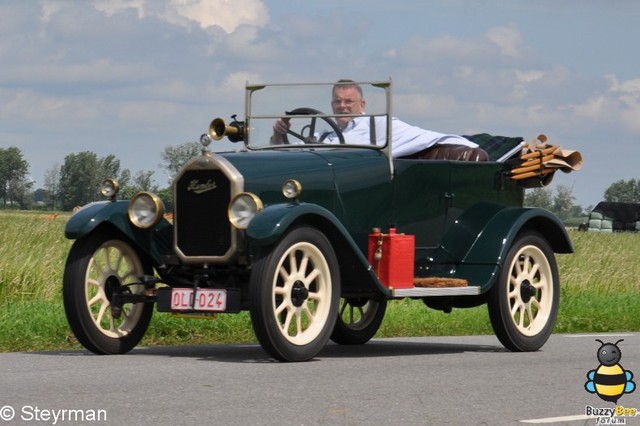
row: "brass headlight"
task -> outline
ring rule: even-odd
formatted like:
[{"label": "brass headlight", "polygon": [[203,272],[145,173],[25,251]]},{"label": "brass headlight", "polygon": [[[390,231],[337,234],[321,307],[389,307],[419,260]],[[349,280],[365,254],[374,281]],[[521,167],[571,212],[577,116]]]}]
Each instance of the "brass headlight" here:
[{"label": "brass headlight", "polygon": [[103,181],[100,189],[101,194],[106,197],[112,199],[116,196],[119,191],[119,184],[117,180],[111,179],[107,179]]},{"label": "brass headlight", "polygon": [[299,181],[292,179],[287,179],[283,184],[282,188],[282,192],[285,197],[289,199],[293,199],[298,197],[302,191],[302,187]]},{"label": "brass headlight", "polygon": [[130,200],[128,210],[129,217],[132,223],[136,226],[144,229],[152,227],[159,222],[164,213],[164,206],[162,200],[157,195],[146,192],[142,192],[137,194]]},{"label": "brass headlight", "polygon": [[253,218],[259,212],[263,210],[263,203],[255,194],[244,192],[235,196],[230,203],[228,210],[228,216],[230,221],[233,226],[239,229],[246,229]]}]

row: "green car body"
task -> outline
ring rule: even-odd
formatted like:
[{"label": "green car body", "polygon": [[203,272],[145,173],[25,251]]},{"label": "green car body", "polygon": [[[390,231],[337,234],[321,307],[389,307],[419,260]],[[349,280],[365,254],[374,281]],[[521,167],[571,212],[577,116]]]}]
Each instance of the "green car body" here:
[{"label": "green car body", "polygon": [[[70,218],[65,229],[66,238],[87,241],[94,235],[112,235],[130,245],[150,273],[152,269],[159,278],[150,283],[143,280],[146,296],[138,298],[115,291],[104,304],[117,305],[158,303],[158,310],[169,311],[167,296],[151,291],[157,281],[176,287],[208,287],[227,290],[233,299],[231,312],[249,309],[254,321],[268,324],[255,331],[264,348],[277,359],[292,361],[313,358],[332,333],[333,340],[349,344],[362,343],[372,337],[382,318],[387,299],[410,297],[424,298],[426,305],[447,311],[454,307],[476,306],[491,300],[498,306],[499,295],[491,292],[510,265],[505,265],[513,247],[525,236],[532,235],[555,253],[569,253],[574,250],[562,222],[547,210],[523,207],[524,187],[509,177],[509,165],[496,161],[471,162],[444,160],[389,159],[390,150],[366,146],[306,146],[294,145],[269,149],[213,153],[205,147],[201,155],[189,161],[174,179],[174,205],[172,222],[160,216],[150,227],[140,227],[134,222],[129,202],[114,200],[86,206]],[[339,291],[339,297],[359,309],[373,303],[375,319],[363,325],[335,324],[336,307],[331,307],[327,327],[314,341],[300,343],[286,334],[279,337],[268,321],[278,322],[278,313],[269,312],[269,303],[277,305],[282,297],[273,277],[274,294],[267,292],[265,308],[251,298],[264,297],[257,287],[266,279],[252,277],[275,252],[302,227],[330,244],[330,249],[321,249],[333,271],[326,280],[341,283],[332,288]],[[375,228],[385,233],[392,228],[415,239],[413,277],[465,280],[465,288],[425,289],[395,289],[381,282],[370,261],[370,236]],[[247,194],[258,204],[246,227],[235,227],[229,216],[230,205],[238,194]],[[84,345],[98,353],[125,352],[134,342],[114,350],[101,340],[103,333],[85,333]],[[76,334],[82,334],[84,317],[67,307],[69,320]],[[553,261],[547,262],[548,249],[536,250],[536,244],[520,244],[526,249],[533,246],[533,259],[539,259],[538,252],[544,252],[543,263],[553,263],[548,276],[558,278]],[[533,350],[543,344],[551,330],[546,326],[542,337],[530,347],[525,344],[510,349]],[[514,342],[512,326],[497,332],[502,341]],[[527,283],[519,298],[528,302],[537,292]],[[557,282],[553,283],[551,315],[554,321],[557,310]],[[282,192],[285,182],[294,182],[298,193],[288,197]],[[294,293],[290,300],[306,305],[310,285],[300,298]],[[70,272],[64,284],[70,288],[80,286]],[[332,300],[338,296],[328,292],[326,297]],[[69,289],[68,303],[75,297]],[[313,246],[310,259],[317,259]]]}]

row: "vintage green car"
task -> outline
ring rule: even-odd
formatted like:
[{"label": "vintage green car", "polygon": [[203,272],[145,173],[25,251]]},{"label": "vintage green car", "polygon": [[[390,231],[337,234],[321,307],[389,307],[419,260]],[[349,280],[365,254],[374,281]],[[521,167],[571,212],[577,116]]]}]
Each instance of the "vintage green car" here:
[{"label": "vintage green car", "polygon": [[[384,123],[371,143],[356,144],[344,139],[335,123],[340,114],[327,114],[332,84],[246,84],[245,121],[215,119],[201,139],[202,154],[189,160],[173,179],[173,209],[167,213],[159,196],[144,191],[128,201],[117,200],[118,182],[107,180],[102,191],[108,200],[87,205],[73,215],[66,224],[65,236],[75,241],[68,256],[63,281],[64,306],[71,329],[84,348],[101,355],[130,352],[144,336],[154,310],[192,317],[206,317],[249,310],[256,337],[269,355],[281,361],[305,361],[317,355],[330,339],[340,344],[364,344],[377,333],[389,300],[407,298],[422,299],[427,307],[445,311],[487,304],[492,327],[503,346],[514,351],[536,351],[547,341],[556,320],[560,296],[558,269],[553,253],[570,253],[574,249],[562,223],[550,211],[522,207],[525,186],[509,177],[510,157],[519,147],[494,145],[480,161],[469,161],[468,155],[443,149],[403,158],[392,158],[391,81],[359,82],[367,97],[367,116]],[[282,144],[271,142],[274,120],[285,117],[292,126]],[[338,134],[338,143],[326,143],[318,137],[324,127]],[[222,149],[209,149],[213,139]]]}]

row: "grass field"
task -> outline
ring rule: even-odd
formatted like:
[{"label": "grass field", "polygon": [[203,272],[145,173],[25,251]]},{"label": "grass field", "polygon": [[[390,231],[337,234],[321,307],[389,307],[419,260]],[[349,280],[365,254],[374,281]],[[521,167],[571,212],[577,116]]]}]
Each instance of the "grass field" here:
[{"label": "grass field", "polygon": [[[61,284],[65,260],[72,242],[65,239],[63,233],[66,214],[0,211],[0,352],[80,348],[67,325],[61,300]],[[640,250],[640,234],[627,233],[603,234],[570,231],[576,250],[574,255],[557,255],[561,280],[561,299],[559,316],[555,333],[623,331],[640,331]],[[404,300],[391,302],[378,337],[407,336],[493,334],[485,307],[454,311],[449,314],[427,309],[421,301]],[[181,319],[165,314],[155,314],[150,327],[141,345],[167,345],[236,342],[255,342],[248,313],[234,315],[220,315],[213,320],[199,320]]]}]

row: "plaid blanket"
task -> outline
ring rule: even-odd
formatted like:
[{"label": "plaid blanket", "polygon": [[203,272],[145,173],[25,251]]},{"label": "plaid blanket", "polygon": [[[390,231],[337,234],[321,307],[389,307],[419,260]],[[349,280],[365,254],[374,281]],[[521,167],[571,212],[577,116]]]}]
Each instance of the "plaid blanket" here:
[{"label": "plaid blanket", "polygon": [[482,149],[486,151],[491,161],[504,161],[510,158],[520,152],[522,142],[525,140],[521,137],[516,137],[496,136],[485,133],[480,134],[462,136],[479,145]]}]

